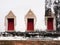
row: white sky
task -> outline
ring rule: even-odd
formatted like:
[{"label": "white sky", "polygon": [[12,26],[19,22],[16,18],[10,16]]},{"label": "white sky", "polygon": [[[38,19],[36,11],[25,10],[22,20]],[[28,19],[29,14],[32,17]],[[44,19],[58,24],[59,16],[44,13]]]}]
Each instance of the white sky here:
[{"label": "white sky", "polygon": [[24,17],[27,13],[29,10],[30,9],[33,11],[37,18],[37,20],[36,24],[35,29],[45,29],[46,28],[45,25],[45,20],[44,22],[45,18],[44,16],[45,14],[45,0],[0,0],[0,29],[1,31],[5,31],[4,21],[5,17],[9,12],[11,9],[12,11],[15,15],[16,17],[16,22],[17,22],[16,26],[16,30],[19,31],[25,31],[26,29],[24,18]]}]

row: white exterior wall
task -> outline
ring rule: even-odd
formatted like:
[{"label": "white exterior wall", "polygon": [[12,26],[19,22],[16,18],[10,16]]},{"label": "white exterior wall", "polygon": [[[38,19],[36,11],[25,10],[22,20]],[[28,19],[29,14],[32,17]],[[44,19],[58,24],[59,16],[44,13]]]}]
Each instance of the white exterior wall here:
[{"label": "white exterior wall", "polygon": [[[36,15],[37,21],[35,25],[35,29],[40,29],[38,30],[42,29],[45,30],[46,29],[45,22],[45,7],[44,3],[45,5],[45,0],[28,0],[30,1],[26,0],[25,1],[23,0],[22,1],[20,0],[16,1],[18,0],[14,0],[10,1],[12,0],[6,1],[5,0],[3,1],[1,0],[0,3],[0,29],[1,31],[5,31],[5,24],[4,26],[5,21],[5,17],[9,12],[11,9],[12,11],[16,17],[16,24],[15,28],[16,26],[15,30],[18,31],[25,31],[26,29],[26,25],[24,20],[26,20],[24,18],[27,13],[28,13],[29,9],[31,9],[34,13]],[[3,5],[2,6],[2,4],[3,4]]]}]

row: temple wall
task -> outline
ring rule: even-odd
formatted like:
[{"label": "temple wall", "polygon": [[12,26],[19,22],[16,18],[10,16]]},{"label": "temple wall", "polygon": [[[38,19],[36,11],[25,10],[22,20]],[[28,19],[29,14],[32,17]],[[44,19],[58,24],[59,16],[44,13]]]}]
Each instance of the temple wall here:
[{"label": "temple wall", "polygon": [[28,41],[30,40],[24,41],[1,41],[0,39],[0,45],[60,45],[60,41]]}]

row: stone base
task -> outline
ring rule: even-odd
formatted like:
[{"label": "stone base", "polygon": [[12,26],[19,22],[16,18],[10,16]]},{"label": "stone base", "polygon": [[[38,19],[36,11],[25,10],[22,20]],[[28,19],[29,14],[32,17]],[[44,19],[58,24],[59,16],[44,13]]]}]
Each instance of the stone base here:
[{"label": "stone base", "polygon": [[60,41],[34,41],[26,40],[24,41],[20,40],[22,41],[18,41],[14,40],[16,41],[10,41],[12,40],[8,41],[4,40],[6,41],[1,41],[0,39],[0,45],[60,45]]}]

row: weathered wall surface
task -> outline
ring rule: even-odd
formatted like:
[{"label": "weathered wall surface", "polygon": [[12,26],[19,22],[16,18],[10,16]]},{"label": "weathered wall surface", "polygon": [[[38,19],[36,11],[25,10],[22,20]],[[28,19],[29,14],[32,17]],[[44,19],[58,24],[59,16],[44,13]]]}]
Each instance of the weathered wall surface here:
[{"label": "weathered wall surface", "polygon": [[0,41],[0,45],[60,45],[60,41],[32,41],[26,40],[28,41]]}]

